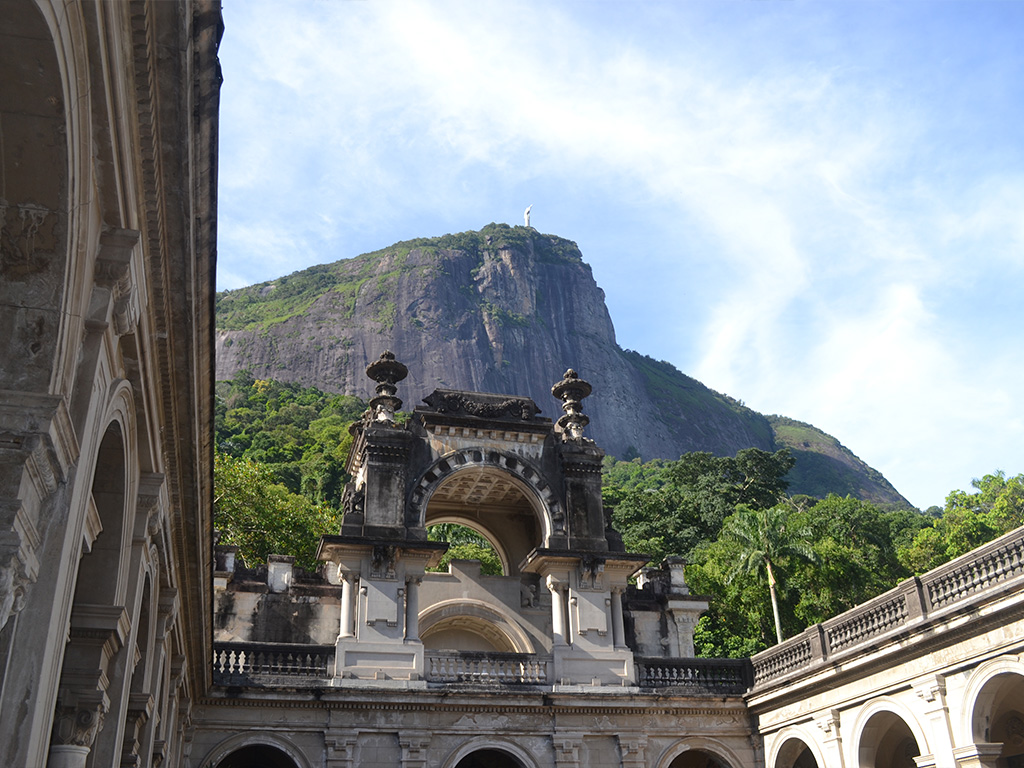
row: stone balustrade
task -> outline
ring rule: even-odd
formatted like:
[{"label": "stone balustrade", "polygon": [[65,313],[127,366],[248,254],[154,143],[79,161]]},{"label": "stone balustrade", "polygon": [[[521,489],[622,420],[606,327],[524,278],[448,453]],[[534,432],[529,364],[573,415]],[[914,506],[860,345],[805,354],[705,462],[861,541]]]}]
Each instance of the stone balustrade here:
[{"label": "stone balustrade", "polygon": [[529,654],[486,652],[427,652],[426,657],[426,676],[429,683],[466,683],[512,685],[548,685],[550,679],[548,659]]},{"label": "stone balustrade", "polygon": [[751,667],[748,659],[708,659],[696,658],[680,659],[658,658],[635,658],[639,686],[647,688],[684,688],[688,694],[738,695],[747,691],[751,683]]},{"label": "stone balustrade", "polygon": [[880,635],[904,624],[908,616],[906,595],[900,593],[879,601],[870,601],[841,615],[836,623],[826,622],[826,635],[829,652],[833,654],[876,636]]},{"label": "stone balustrade", "polygon": [[332,676],[335,650],[334,646],[237,642],[214,642],[213,679],[217,685],[258,685],[267,681],[293,678],[319,680]]},{"label": "stone balustrade", "polygon": [[842,658],[852,657],[919,630],[945,618],[976,609],[1010,591],[1024,588],[1024,528],[1020,528],[918,578],[908,579],[892,590],[823,623],[809,628],[799,635],[753,657],[754,691],[764,685]]}]

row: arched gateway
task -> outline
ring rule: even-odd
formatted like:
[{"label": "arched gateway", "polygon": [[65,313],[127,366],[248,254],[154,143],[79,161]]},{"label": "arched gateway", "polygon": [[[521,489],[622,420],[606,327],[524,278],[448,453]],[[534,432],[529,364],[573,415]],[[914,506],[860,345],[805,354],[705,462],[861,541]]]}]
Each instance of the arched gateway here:
[{"label": "arched gateway", "polygon": [[[265,681],[268,694],[287,684],[312,687],[323,711],[316,714],[280,708],[268,722],[330,768],[584,768],[663,768],[685,751],[673,768],[734,768],[755,763],[749,722],[743,715],[744,661],[691,659],[693,625],[708,603],[688,594],[680,560],[658,568],[643,568],[647,556],[625,552],[600,499],[603,451],[583,435],[582,401],[591,387],[570,370],[553,388],[566,414],[553,424],[529,397],[435,390],[404,424],[394,418],[405,367],[387,353],[367,368],[378,389],[363,420],[355,428],[340,532],[322,537],[319,558],[325,562],[322,581],[291,571],[276,555],[262,584],[249,575],[221,573],[215,672],[231,692]],[[429,539],[429,526],[454,523],[478,531],[498,552],[502,573],[484,573],[478,561],[453,559],[444,570],[434,570],[449,544]],[[248,638],[292,622],[296,642],[254,643]],[[639,585],[629,580],[643,569]],[[319,716],[322,730],[309,726]]]}]

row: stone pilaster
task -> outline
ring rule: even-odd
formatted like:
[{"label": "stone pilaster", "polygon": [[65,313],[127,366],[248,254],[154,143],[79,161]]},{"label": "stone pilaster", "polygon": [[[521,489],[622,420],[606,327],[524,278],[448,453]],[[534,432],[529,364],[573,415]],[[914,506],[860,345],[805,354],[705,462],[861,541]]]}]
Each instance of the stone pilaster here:
[{"label": "stone pilaster", "polygon": [[580,754],[583,741],[583,734],[573,733],[556,733],[553,737],[553,743],[555,751],[555,768],[580,768]]},{"label": "stone pilaster", "polygon": [[399,734],[399,744],[402,751],[401,768],[426,768],[428,749],[431,739],[430,732],[407,731]]},{"label": "stone pilaster", "polygon": [[[938,768],[955,768],[955,763],[952,758],[953,737],[946,697],[945,678],[941,675],[933,675],[915,684],[914,688],[917,695],[924,704],[924,713],[930,725],[929,732],[929,742],[936,759],[932,763]],[[923,762],[918,766],[925,766]]]},{"label": "stone pilaster", "polygon": [[822,733],[822,746],[827,765],[839,768],[844,768],[842,741],[840,730],[840,712],[836,709],[831,709],[823,716],[817,719],[816,723]]},{"label": "stone pilaster", "polygon": [[632,734],[627,736],[619,735],[618,740],[620,752],[622,768],[646,768],[645,752],[647,744],[647,736],[642,734]]},{"label": "stone pilaster", "polygon": [[46,522],[45,502],[67,479],[72,466],[77,462],[79,448],[64,400],[57,396],[0,391],[0,629],[23,607],[30,585],[35,582],[40,566],[38,552]]}]

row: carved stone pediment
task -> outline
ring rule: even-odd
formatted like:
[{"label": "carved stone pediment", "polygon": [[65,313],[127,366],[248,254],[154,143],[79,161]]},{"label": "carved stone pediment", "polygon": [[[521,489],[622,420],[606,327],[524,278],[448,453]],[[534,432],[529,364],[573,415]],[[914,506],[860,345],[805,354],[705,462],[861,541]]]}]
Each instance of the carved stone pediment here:
[{"label": "carved stone pediment", "polygon": [[541,410],[532,399],[525,397],[438,389],[424,398],[424,402],[435,412],[458,416],[468,416],[487,419],[529,421],[534,419]]}]

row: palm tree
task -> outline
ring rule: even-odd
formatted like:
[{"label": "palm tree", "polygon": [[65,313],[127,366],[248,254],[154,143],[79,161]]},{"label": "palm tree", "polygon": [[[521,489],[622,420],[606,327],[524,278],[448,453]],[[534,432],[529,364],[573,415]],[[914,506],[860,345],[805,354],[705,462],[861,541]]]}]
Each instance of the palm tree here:
[{"label": "palm tree", "polygon": [[756,575],[762,568],[766,571],[774,617],[777,641],[783,642],[776,586],[775,570],[780,560],[787,557],[797,557],[813,563],[817,559],[808,542],[810,535],[809,529],[792,530],[789,521],[790,511],[786,505],[780,504],[767,509],[752,509],[740,504],[735,514],[728,518],[722,530],[722,536],[735,542],[740,548],[739,559],[727,575],[727,580],[731,582],[739,574]]}]

